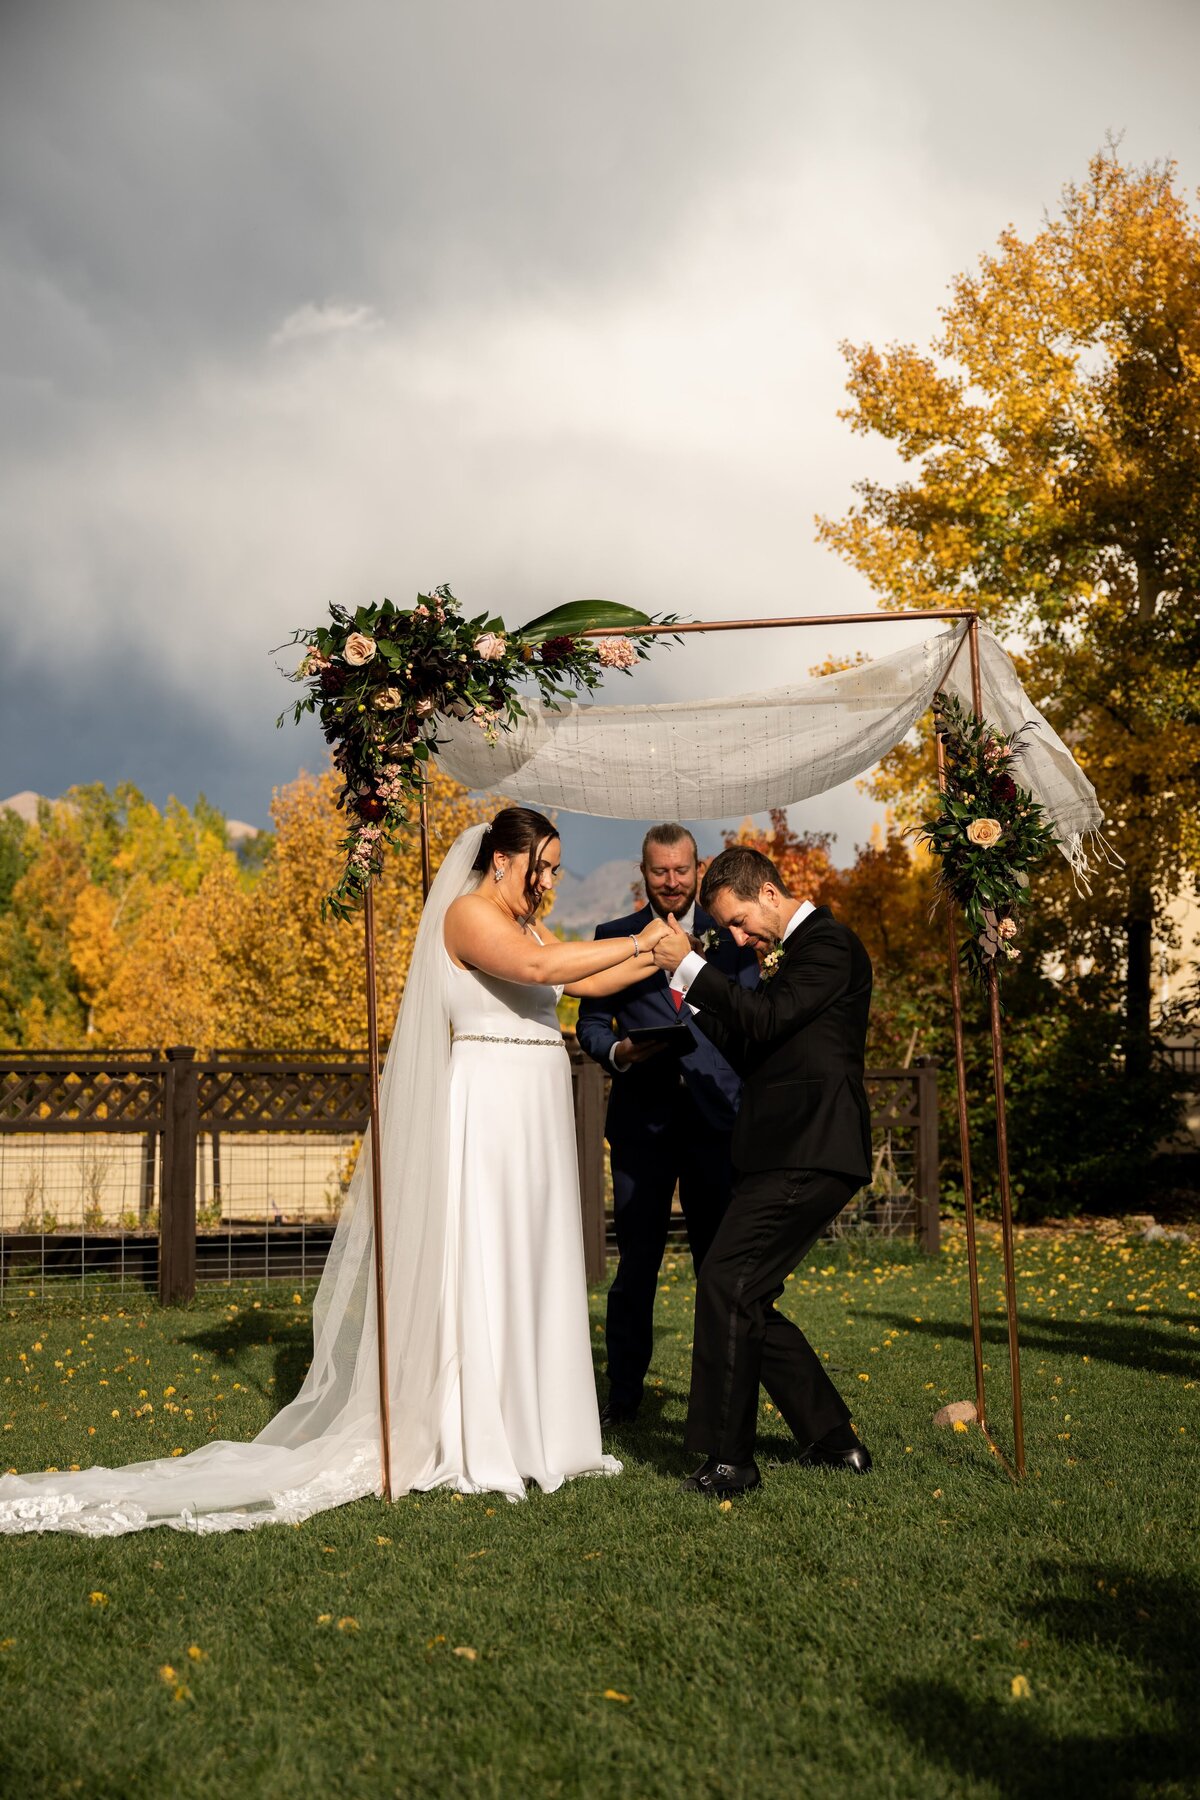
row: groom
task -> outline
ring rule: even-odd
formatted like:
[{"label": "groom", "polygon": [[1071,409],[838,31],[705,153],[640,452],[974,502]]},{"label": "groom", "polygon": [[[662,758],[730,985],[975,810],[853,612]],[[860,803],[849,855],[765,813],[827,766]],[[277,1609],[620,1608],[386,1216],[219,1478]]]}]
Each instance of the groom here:
[{"label": "groom", "polygon": [[761,983],[754,992],[741,989],[694,952],[684,933],[673,929],[656,945],[654,957],[706,1033],[743,1076],[743,1094],[732,1143],[736,1179],[731,1203],[698,1276],[692,1376],[684,1446],[705,1459],[682,1487],[718,1499],[747,1492],[761,1483],[753,1452],[761,1382],[811,1462],[868,1473],[872,1459],[851,1428],[849,1411],[801,1331],[775,1308],[787,1277],[871,1173],[870,1114],[862,1081],[872,982],[871,960],[858,938],[825,907],[794,899],[771,860],[750,846],[733,846],[716,857],[705,874],[700,901],[737,944],[765,951]]},{"label": "groom", "polygon": [[[730,1199],[730,1137],[741,1084],[707,1037],[692,1028],[692,1041],[683,1052],[632,1041],[627,1034],[640,1027],[676,1026],[682,1021],[663,974],[647,965],[647,978],[608,999],[582,1001],[576,1030],[581,1047],[612,1075],[605,1131],[610,1148],[619,1266],[608,1295],[606,1333],[610,1394],[600,1418],[606,1429],[634,1420],[652,1355],[654,1306],[675,1187],[677,1182],[694,1266],[699,1269]],[[699,877],[696,842],[681,824],[661,824],[649,830],[643,843],[641,871],[648,901],[639,912],[598,926],[597,938],[636,934],[655,917],[672,919],[697,941],[715,922],[695,904]],[[713,966],[734,981],[752,986],[759,979],[756,955],[723,934],[712,955]]]}]

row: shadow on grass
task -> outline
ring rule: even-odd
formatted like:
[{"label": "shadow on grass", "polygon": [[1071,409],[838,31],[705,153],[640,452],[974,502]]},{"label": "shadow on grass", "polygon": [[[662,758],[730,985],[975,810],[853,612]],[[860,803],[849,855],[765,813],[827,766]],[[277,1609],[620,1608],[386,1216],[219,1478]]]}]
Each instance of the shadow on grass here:
[{"label": "shadow on grass", "polygon": [[1186,1577],[1157,1578],[1085,1563],[1068,1570],[1046,1562],[1039,1573],[1061,1591],[1021,1609],[1030,1626],[1067,1648],[1109,1661],[1131,1704],[1107,1732],[1056,1732],[1038,1716],[1036,1682],[1031,1700],[981,1701],[953,1687],[910,1681],[894,1685],[880,1703],[900,1729],[960,1779],[968,1775],[1016,1800],[1061,1800],[1061,1795],[1088,1794],[1116,1796],[1194,1792],[1196,1700],[1194,1657],[1200,1593]]},{"label": "shadow on grass", "polygon": [[[691,1472],[701,1458],[684,1449],[683,1441],[688,1395],[686,1387],[648,1385],[636,1420],[605,1434],[605,1449],[616,1455],[623,1451],[646,1462],[658,1473],[673,1479]],[[782,1424],[757,1435],[754,1455],[761,1466],[778,1467],[801,1458],[805,1450]],[[593,1368],[601,1406],[608,1391],[604,1340],[593,1338]],[[655,1323],[655,1342],[675,1328]],[[674,1411],[675,1417],[666,1418],[668,1407]],[[655,1364],[651,1362],[651,1382]]]},{"label": "shadow on grass", "polygon": [[[1182,1335],[1143,1321],[1145,1316],[1115,1311],[1103,1319],[1051,1320],[1042,1315],[1025,1313],[1019,1321],[1022,1354],[1039,1351],[1049,1354],[1088,1355],[1093,1362],[1104,1361],[1122,1367],[1185,1376],[1200,1375],[1200,1352]],[[926,1318],[918,1325],[908,1314],[880,1312],[871,1316],[934,1339],[970,1341],[970,1320],[939,1321]],[[984,1341],[998,1346],[1008,1344],[1005,1320],[985,1319],[981,1327]]]},{"label": "shadow on grass", "polygon": [[[179,1341],[216,1358],[248,1384],[253,1384],[276,1410],[293,1399],[301,1386],[312,1355],[311,1325],[306,1321],[301,1328],[287,1312],[260,1310],[243,1312],[236,1317],[192,1332],[180,1332]],[[274,1352],[272,1386],[253,1369],[240,1364],[239,1359],[244,1353],[268,1347]]]},{"label": "shadow on grass", "polygon": [[[624,1453],[646,1463],[657,1473],[674,1481],[692,1471],[702,1458],[684,1449],[683,1440],[687,1395],[684,1389],[664,1386],[648,1388],[635,1421],[605,1435],[605,1448],[617,1455]],[[804,1452],[786,1428],[774,1427],[760,1433],[756,1441],[755,1456],[761,1467],[778,1467],[799,1459]]]}]

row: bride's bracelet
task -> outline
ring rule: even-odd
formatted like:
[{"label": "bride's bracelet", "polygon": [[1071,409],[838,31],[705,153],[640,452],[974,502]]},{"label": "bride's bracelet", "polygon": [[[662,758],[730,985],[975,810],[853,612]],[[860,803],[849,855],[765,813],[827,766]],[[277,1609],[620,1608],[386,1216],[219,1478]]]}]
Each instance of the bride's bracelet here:
[{"label": "bride's bracelet", "polygon": [[634,946],[633,955],[635,960],[639,957],[641,950],[637,937],[633,934],[629,934],[630,940]]}]

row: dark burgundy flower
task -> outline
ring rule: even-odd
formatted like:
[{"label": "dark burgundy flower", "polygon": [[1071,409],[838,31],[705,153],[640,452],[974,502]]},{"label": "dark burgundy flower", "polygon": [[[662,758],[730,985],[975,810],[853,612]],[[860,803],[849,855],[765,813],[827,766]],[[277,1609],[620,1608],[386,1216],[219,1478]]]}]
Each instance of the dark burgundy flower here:
[{"label": "dark burgundy flower", "polygon": [[1000,802],[1011,803],[1016,797],[1017,791],[1016,784],[1010,776],[1004,774],[993,785],[993,794]]},{"label": "dark burgundy flower", "polygon": [[355,809],[360,817],[366,821],[375,822],[383,819],[387,810],[385,802],[376,794],[359,794],[354,801]]},{"label": "dark burgundy flower", "polygon": [[336,697],[343,692],[350,677],[350,671],[340,665],[330,664],[320,672],[319,681],[320,691],[327,697]]},{"label": "dark burgundy flower", "polygon": [[540,649],[541,660],[546,664],[556,664],[569,660],[574,653],[576,646],[574,638],[567,636],[555,636],[545,640]]}]

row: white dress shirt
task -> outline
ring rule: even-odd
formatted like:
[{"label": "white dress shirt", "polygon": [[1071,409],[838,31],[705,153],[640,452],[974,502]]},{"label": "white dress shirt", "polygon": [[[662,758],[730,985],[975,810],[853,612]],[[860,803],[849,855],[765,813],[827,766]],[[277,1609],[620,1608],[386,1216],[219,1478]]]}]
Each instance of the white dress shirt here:
[{"label": "white dress shirt", "polygon": [[[672,990],[684,996],[701,970],[706,966],[705,959],[699,952],[690,952],[682,960],[671,979],[670,986]],[[806,900],[801,903],[787,924],[781,941],[785,942],[794,930],[816,910],[810,901]]]},{"label": "white dress shirt", "polygon": [[[678,923],[684,933],[690,936],[694,932],[695,902],[690,906],[684,913],[678,915]],[[609,1059],[611,1068],[617,1073],[623,1073],[627,1070],[616,1062],[616,1053],[620,1039],[610,1048]],[[661,915],[652,914],[656,917]]]}]

